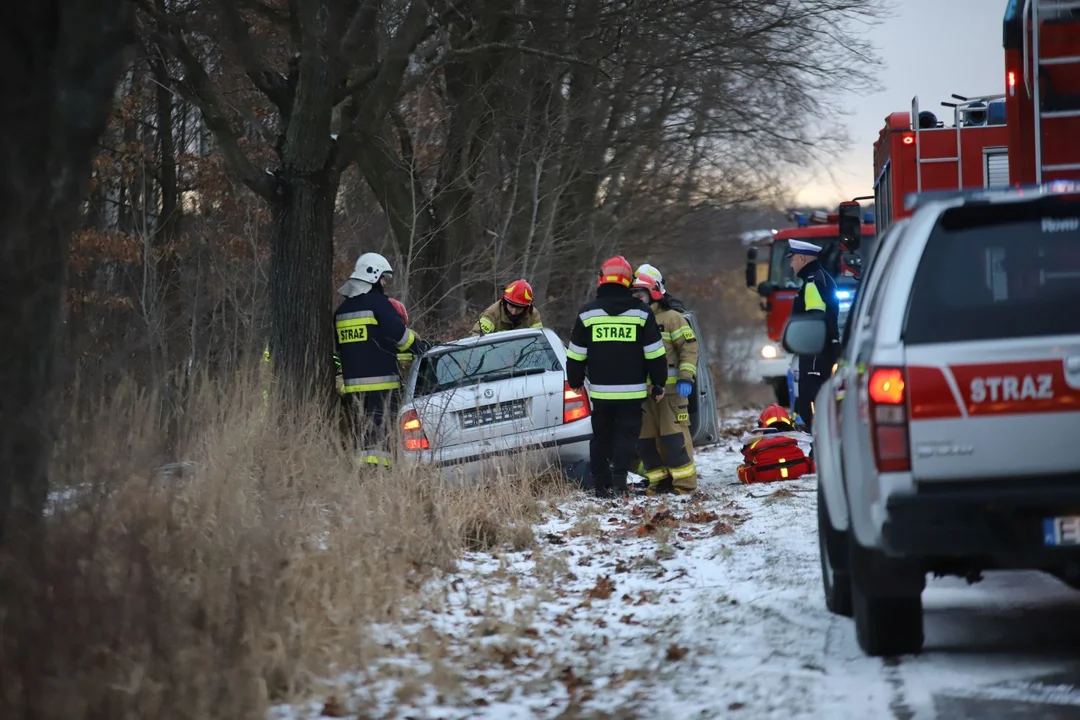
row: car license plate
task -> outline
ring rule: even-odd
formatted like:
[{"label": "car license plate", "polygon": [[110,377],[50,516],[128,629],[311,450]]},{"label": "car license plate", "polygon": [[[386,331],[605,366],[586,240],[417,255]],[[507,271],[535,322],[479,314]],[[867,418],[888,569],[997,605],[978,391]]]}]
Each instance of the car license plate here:
[{"label": "car license plate", "polygon": [[483,406],[473,409],[466,410],[461,412],[461,421],[463,429],[470,429],[491,424],[526,418],[526,402],[522,400],[515,400],[506,403]]},{"label": "car license plate", "polygon": [[1044,544],[1048,546],[1075,546],[1080,545],[1080,516],[1068,516],[1064,517],[1047,518],[1043,520]]}]

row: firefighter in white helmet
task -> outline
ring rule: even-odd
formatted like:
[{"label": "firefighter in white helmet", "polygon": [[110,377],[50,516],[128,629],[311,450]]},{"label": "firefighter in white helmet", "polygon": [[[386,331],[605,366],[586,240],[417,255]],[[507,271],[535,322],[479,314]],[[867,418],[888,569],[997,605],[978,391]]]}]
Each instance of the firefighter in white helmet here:
[{"label": "firefighter in white helmet", "polygon": [[343,378],[342,392],[351,398],[350,408],[352,416],[359,418],[360,426],[358,437],[361,443],[363,463],[375,465],[391,465],[386,415],[392,416],[398,400],[400,385],[398,357],[416,346],[418,340],[384,292],[393,275],[393,269],[385,257],[376,253],[366,253],[359,256],[349,280],[337,290],[344,298],[335,313],[335,343]]},{"label": "firefighter in white helmet", "polygon": [[638,453],[642,464],[641,470],[648,482],[647,494],[670,493],[691,494],[697,489],[697,477],[689,419],[689,401],[697,368],[698,346],[696,337],[687,319],[668,303],[662,282],[655,277],[661,274],[650,266],[641,266],[654,270],[655,274],[646,270],[638,274],[632,286],[633,293],[652,308],[659,325],[665,348],[667,368],[667,384],[664,400],[656,404],[645,402],[643,406],[644,417],[638,444]]}]

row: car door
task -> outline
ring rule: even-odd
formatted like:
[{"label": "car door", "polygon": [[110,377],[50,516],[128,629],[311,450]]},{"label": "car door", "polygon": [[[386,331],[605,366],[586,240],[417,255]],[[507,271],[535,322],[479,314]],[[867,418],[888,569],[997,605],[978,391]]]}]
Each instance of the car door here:
[{"label": "car door", "polygon": [[698,356],[693,401],[689,409],[690,415],[692,443],[697,446],[716,442],[719,436],[719,419],[714,382],[711,372],[711,359],[707,343],[702,336],[700,326],[694,312],[683,312],[697,338]]}]

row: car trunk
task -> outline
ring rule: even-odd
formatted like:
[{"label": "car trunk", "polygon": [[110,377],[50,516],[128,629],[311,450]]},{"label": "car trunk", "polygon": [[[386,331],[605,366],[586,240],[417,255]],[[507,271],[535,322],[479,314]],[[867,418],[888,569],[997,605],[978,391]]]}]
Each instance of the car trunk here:
[{"label": "car trunk", "polygon": [[911,468],[916,481],[974,480],[1076,474],[1080,467],[1080,297],[1080,203],[1049,199],[1035,203],[956,208],[945,213],[929,239],[914,280],[905,331],[907,403],[910,416]]}]

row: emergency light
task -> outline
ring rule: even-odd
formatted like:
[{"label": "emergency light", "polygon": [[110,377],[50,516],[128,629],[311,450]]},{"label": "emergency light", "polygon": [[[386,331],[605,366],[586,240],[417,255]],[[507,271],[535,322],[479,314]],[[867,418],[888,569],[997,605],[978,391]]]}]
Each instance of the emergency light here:
[{"label": "emergency light", "polygon": [[802,213],[795,212],[793,215],[795,222],[796,220],[797,227],[807,227],[809,224],[809,218],[806,214]]}]

